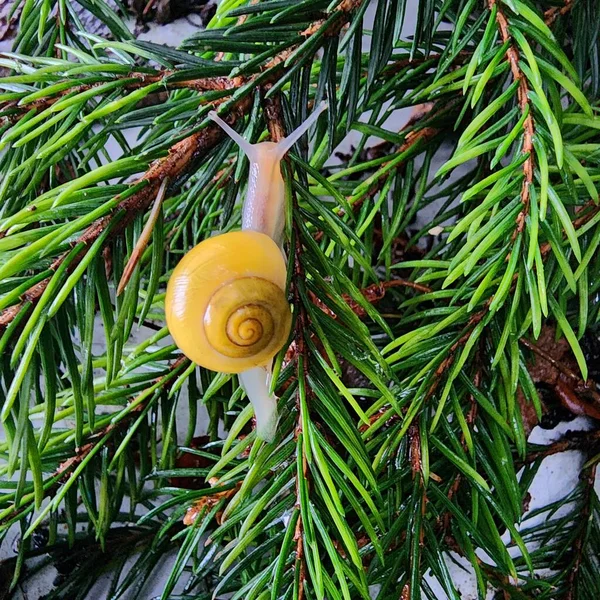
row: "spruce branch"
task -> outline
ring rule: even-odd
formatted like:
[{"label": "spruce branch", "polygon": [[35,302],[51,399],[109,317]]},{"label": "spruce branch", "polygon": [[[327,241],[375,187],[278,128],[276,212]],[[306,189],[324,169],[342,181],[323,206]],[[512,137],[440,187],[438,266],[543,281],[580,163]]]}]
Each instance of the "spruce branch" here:
[{"label": "spruce branch", "polygon": [[[167,90],[188,89],[198,92],[219,91],[233,91],[248,81],[241,77],[232,78],[221,76],[198,78],[185,80],[174,79],[177,71],[170,69],[163,69],[155,74],[151,73],[133,73],[111,79],[111,81],[124,81],[122,89],[126,91],[137,90],[155,84],[161,84],[161,87]],[[10,101],[0,102],[0,112],[9,113],[0,120],[0,125],[16,123],[21,118],[31,111],[41,112],[53,105],[68,95],[79,94],[100,88],[105,82],[77,85],[73,80],[73,85],[45,97],[27,102]],[[68,79],[63,83],[69,83]]]},{"label": "spruce branch", "polygon": [[[581,477],[583,485],[582,509],[578,518],[580,525],[580,533],[575,539],[573,550],[574,556],[572,564],[569,570],[566,583],[567,589],[565,600],[576,600],[578,597],[577,593],[579,589],[581,570],[589,534],[587,532],[593,518],[593,501],[596,497],[595,487],[596,481],[597,461],[587,468],[581,473]],[[598,560],[595,556],[592,560]]]},{"label": "spruce branch", "polygon": [[[466,418],[466,422],[470,432],[472,433],[473,427],[476,421],[478,410],[478,404],[473,394],[470,394],[469,399],[470,407]],[[450,531],[450,524],[452,517],[451,511],[446,511],[438,521],[438,525],[442,532],[444,539]],[[449,501],[452,501],[453,497],[458,493],[464,478],[460,473],[456,473],[454,480],[450,486],[447,495]],[[482,371],[480,366],[473,379],[473,386],[478,389],[480,385],[482,377]],[[468,450],[466,443],[466,434],[462,431],[460,439],[461,446],[465,452]]]},{"label": "spruce branch", "polygon": [[[298,449],[301,453],[300,462],[295,474],[295,509],[298,513],[294,532],[295,552],[295,569],[298,574],[298,587],[297,600],[303,600],[305,596],[306,574],[304,539],[303,506],[301,486],[310,487],[309,473],[306,455],[302,450],[304,437],[303,424],[308,417],[304,412],[310,408],[310,389],[307,379],[309,357],[304,338],[305,334],[308,330],[308,316],[301,298],[299,286],[305,277],[301,256],[303,251],[300,232],[294,218],[293,223],[293,269],[294,277],[291,284],[291,292],[295,309],[296,317],[293,335],[294,341],[294,361],[298,385],[295,400],[297,416],[294,434]],[[265,104],[267,113],[269,117],[268,125],[272,141],[277,142],[285,136],[284,122],[280,98],[276,96],[266,100]],[[292,211],[298,210],[298,198],[292,189]]]},{"label": "spruce branch", "polygon": [[535,131],[533,116],[533,107],[529,99],[529,88],[526,77],[519,64],[520,56],[518,49],[509,31],[509,24],[501,3],[496,0],[488,0],[489,9],[496,7],[496,19],[502,41],[509,44],[506,53],[506,58],[510,65],[513,80],[518,83],[518,102],[522,114],[526,115],[523,125],[523,138],[522,153],[527,156],[522,167],[524,178],[521,188],[521,200],[522,208],[517,217],[515,236],[523,231],[529,210],[530,194],[530,188],[533,182],[534,172],[534,147],[533,143]]},{"label": "spruce branch", "polygon": [[[1,81],[0,288],[3,412],[7,440],[0,443],[0,539],[12,524],[68,535],[79,549],[78,519],[102,544],[52,592],[61,597],[90,594],[102,562],[111,574],[110,597],[142,598],[159,560],[173,556],[161,598],[230,596],[250,600],[326,598],[338,600],[436,597],[438,583],[450,599],[460,596],[447,563],[453,551],[472,565],[481,597],[491,588],[505,598],[552,600],[593,588],[598,520],[594,493],[585,495],[585,482],[562,504],[548,506],[549,519],[529,520],[527,494],[540,461],[565,450],[597,451],[597,432],[567,435],[546,447],[529,444],[522,411],[529,407],[538,419],[555,398],[591,416],[597,376],[590,344],[598,319],[598,210],[597,35],[588,27],[591,2],[581,0],[562,13],[556,1],[445,2],[442,12],[419,0],[416,35],[404,39],[405,0],[377,0],[372,28],[366,29],[366,2],[222,2],[211,24],[174,48],[134,40],[114,22],[114,13],[101,11],[116,33],[108,40],[84,33],[68,0],[66,15],[48,17],[41,1],[28,2],[15,52],[0,59],[13,73]],[[164,287],[179,258],[206,237],[237,228],[248,179],[246,158],[203,119],[212,106],[249,141],[278,140],[324,99],[329,112],[285,159],[289,289],[295,322],[290,348],[272,363],[281,419],[273,442],[257,440],[250,408],[236,378],[182,362],[164,324]],[[121,560],[102,561],[101,547],[112,544],[111,531],[133,524],[150,536],[140,542],[138,564],[125,574]],[[329,159],[349,132],[358,141],[332,165]],[[559,356],[544,339],[553,323],[561,332]],[[25,537],[14,569],[36,555]],[[207,412],[208,436],[197,437],[200,404]],[[390,125],[398,109],[413,108],[409,122]],[[140,344],[132,341],[135,322],[149,326]],[[591,508],[585,530],[577,518],[585,500]],[[576,580],[568,581],[575,550],[581,556]],[[120,145],[118,160],[104,151],[108,139]],[[540,393],[546,384],[555,390],[552,399]],[[191,414],[181,423],[182,404]]]},{"label": "spruce branch", "polygon": [[[364,152],[370,160],[392,155],[406,157],[399,161],[391,160],[383,163],[379,171],[383,171],[380,177],[373,179],[370,186],[359,196],[353,196],[350,200],[350,206],[353,213],[358,211],[363,206],[364,202],[380,193],[389,176],[390,171],[386,172],[386,166],[393,165],[393,172],[402,173],[407,163],[428,144],[434,141],[443,133],[444,129],[430,124],[436,120],[451,117],[459,105],[459,98],[456,97],[447,101],[431,102],[414,108],[411,117],[403,124],[398,133],[406,132],[402,143],[398,145],[391,142],[381,142],[367,148]],[[335,212],[340,218],[346,214],[346,208],[338,207]],[[315,233],[315,240],[320,241],[324,235],[322,231]],[[411,64],[410,62],[402,61],[402,67],[398,71]]]},{"label": "spruce branch", "polygon": [[[48,477],[44,486],[44,496],[54,498],[58,491],[62,489],[63,495],[73,482],[70,478],[74,471],[95,454],[120,431],[126,430],[132,420],[137,419],[149,400],[147,392],[143,392],[130,402],[131,409],[118,421],[112,421],[104,427],[92,433],[83,444],[75,448],[75,453],[63,461],[53,473]],[[150,387],[155,390],[167,392],[174,383],[174,377],[189,364],[189,359],[182,355],[170,365],[166,373],[155,379]],[[23,504],[22,505],[9,507],[0,513],[0,527],[4,526],[31,512],[33,505]],[[53,504],[49,504],[37,519],[35,525],[40,522],[50,509]],[[144,400],[138,402],[138,398]]]}]

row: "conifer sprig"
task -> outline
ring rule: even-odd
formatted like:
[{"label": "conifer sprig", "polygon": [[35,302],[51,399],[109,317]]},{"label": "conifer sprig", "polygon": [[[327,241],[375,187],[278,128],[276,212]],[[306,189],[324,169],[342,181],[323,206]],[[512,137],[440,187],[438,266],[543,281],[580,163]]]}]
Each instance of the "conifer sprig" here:
[{"label": "conifer sprig", "polygon": [[[147,583],[171,557],[160,598],[283,599],[460,598],[451,563],[457,557],[473,571],[480,598],[492,589],[511,598],[596,598],[600,549],[598,497],[593,485],[600,451],[597,431],[574,433],[543,447],[528,442],[529,429],[552,404],[542,385],[553,387],[562,403],[592,418],[600,414],[597,365],[600,219],[597,185],[600,179],[599,10],[594,0],[418,0],[415,35],[403,34],[406,0],[315,0],[223,1],[208,26],[174,48],[134,39],[122,20],[124,9],[101,0],[23,0],[13,51],[0,56],[8,75],[0,79],[0,416],[0,542],[19,536],[17,555],[0,564],[12,590],[54,562],[63,575],[48,597],[149,597]],[[283,163],[287,205],[286,248],[295,327],[273,367],[282,418],[273,443],[257,440],[251,410],[235,377],[206,371],[181,356],[164,327],[165,285],[174,266],[192,246],[216,233],[238,228],[249,162],[206,116],[214,108],[251,142],[281,139],[325,99],[329,114]],[[528,493],[543,460],[571,449],[585,454],[578,486],[557,503],[527,512]],[[78,15],[82,7],[96,16],[111,33],[103,38],[85,31]],[[347,153],[335,152],[349,132],[356,141]],[[414,114],[398,126],[395,112],[409,106]],[[133,342],[137,326],[144,326],[142,341]],[[108,589],[94,587],[103,574]]]}]

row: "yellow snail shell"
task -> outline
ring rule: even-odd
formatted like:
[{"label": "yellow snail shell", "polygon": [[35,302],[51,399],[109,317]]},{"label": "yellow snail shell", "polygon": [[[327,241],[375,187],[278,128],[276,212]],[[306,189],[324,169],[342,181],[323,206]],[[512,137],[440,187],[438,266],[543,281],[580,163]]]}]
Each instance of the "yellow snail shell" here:
[{"label": "yellow snail shell", "polygon": [[276,243],[267,235],[259,232],[247,230],[218,235],[203,241],[186,254],[175,269],[168,283],[165,305],[167,325],[177,345],[191,360],[208,369],[230,373],[239,373],[255,367],[267,365],[287,340],[291,326],[291,310],[285,294],[286,276],[286,265],[282,254]]}]

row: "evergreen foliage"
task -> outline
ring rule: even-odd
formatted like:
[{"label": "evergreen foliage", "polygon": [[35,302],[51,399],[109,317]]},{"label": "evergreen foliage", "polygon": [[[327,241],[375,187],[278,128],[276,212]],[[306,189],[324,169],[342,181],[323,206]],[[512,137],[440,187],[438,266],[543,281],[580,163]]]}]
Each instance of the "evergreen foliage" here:
[{"label": "evergreen foliage", "polygon": [[[541,418],[548,405],[531,373],[532,362],[549,354],[538,340],[549,332],[570,347],[568,359],[552,362],[565,392],[584,414],[600,416],[597,368],[587,345],[600,323],[600,207],[600,8],[595,0],[419,0],[416,35],[401,37],[406,0],[373,0],[373,30],[366,27],[367,0],[224,0],[207,28],[172,48],[134,39],[123,22],[124,8],[101,0],[15,0],[19,23],[13,51],[0,56],[8,75],[0,78],[0,409],[5,441],[0,441],[0,541],[6,545],[19,532],[18,556],[1,564],[0,597],[52,563],[63,573],[46,598],[149,598],[146,584],[168,556],[172,561],[162,599],[332,600],[437,598],[441,588],[451,600],[460,598],[448,566],[453,559],[472,565],[482,599],[491,588],[503,599],[598,599],[600,591],[600,506],[594,483],[600,448],[596,431],[540,448],[527,443],[531,411]],[[239,201],[247,184],[248,161],[206,116],[215,106],[248,140],[277,139],[298,125],[321,99],[328,101],[328,113],[284,164],[288,213],[286,233],[294,324],[289,346],[274,363],[282,417],[275,441],[267,444],[255,438],[251,410],[235,377],[197,369],[170,342],[164,322],[164,293],[169,274],[185,252],[212,233],[239,228]],[[528,490],[543,458],[574,447],[587,453],[578,488],[561,502],[525,515]],[[86,32],[77,15],[80,6],[94,14],[111,32],[105,39]],[[355,149],[332,164],[333,151],[350,131],[359,137]],[[419,107],[401,131],[387,125],[394,110]],[[132,331],[143,323],[154,332],[142,344],[131,344]],[[201,405],[209,414],[206,438],[196,430]],[[189,428],[179,431],[176,416],[189,409]],[[151,217],[152,233],[144,248],[137,243]],[[104,591],[90,591],[102,574],[108,577]],[[119,158],[106,153],[109,140],[122,149]],[[123,133],[138,131],[133,143]]]}]

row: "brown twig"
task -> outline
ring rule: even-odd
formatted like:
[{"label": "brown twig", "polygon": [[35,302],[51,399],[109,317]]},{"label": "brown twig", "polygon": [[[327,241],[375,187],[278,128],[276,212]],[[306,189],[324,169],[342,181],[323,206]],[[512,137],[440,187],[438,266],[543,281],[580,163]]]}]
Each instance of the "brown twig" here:
[{"label": "brown twig", "polygon": [[[433,63],[441,61],[442,54],[434,53],[426,56],[403,59],[392,62],[384,67],[383,74],[388,75],[395,74],[403,70],[408,67],[417,67],[430,61]],[[454,65],[461,65],[470,60],[473,54],[469,51],[460,51],[456,56],[453,62]]]},{"label": "brown twig", "polygon": [[[392,279],[394,280],[385,281],[373,284],[360,290],[365,299],[371,304],[375,304],[385,297],[387,290],[397,287],[408,287],[419,291],[425,293],[431,292],[433,290],[427,286],[406,280],[402,279]],[[367,314],[365,309],[355,300],[347,294],[343,294],[342,297],[351,310],[359,317],[364,318]],[[329,308],[324,301],[317,297],[313,292],[309,291],[309,296],[312,302],[322,310],[334,318],[338,315]]]},{"label": "brown twig", "polygon": [[450,348],[448,352],[448,356],[443,360],[435,371],[434,380],[426,394],[424,402],[426,402],[432,397],[443,378],[444,375],[454,362],[457,350],[467,342],[476,326],[485,316],[493,298],[491,296],[486,302],[481,310],[473,314],[467,323],[463,334]]},{"label": "brown twig", "polygon": [[574,0],[564,0],[564,5],[561,7],[553,7],[545,11],[544,16],[544,21],[546,25],[551,26],[559,16],[564,16],[573,8],[574,4]]},{"label": "brown twig", "polygon": [[[382,282],[378,284],[373,284],[373,286],[369,286],[366,290],[376,287],[380,289],[384,292],[388,289],[396,287],[408,287],[424,293],[430,293],[434,290],[428,286],[414,282],[399,278]],[[365,292],[363,290],[363,295]]]},{"label": "brown twig", "polygon": [[359,430],[362,433],[366,431],[375,423],[387,415],[385,425],[389,425],[396,422],[400,421],[403,416],[395,412],[389,413],[389,405],[381,409],[369,417],[369,424],[364,424],[360,425]]},{"label": "brown twig", "polygon": [[[409,532],[408,529],[405,535],[418,536],[418,544],[419,548],[423,548],[425,541],[423,523],[425,517],[428,500],[425,489],[422,468],[422,454],[421,445],[420,428],[418,424],[414,423],[410,425],[407,433],[408,437],[409,457],[411,467],[412,479],[416,480],[421,496],[421,516],[419,530],[415,531],[413,527]],[[411,594],[411,587],[409,581],[403,587],[401,595],[401,599],[410,598]],[[409,572],[412,572],[415,567],[413,553],[410,551],[410,563]],[[419,551],[416,568],[420,570],[421,564],[421,553]]]},{"label": "brown twig", "polygon": [[[186,512],[183,519],[183,524],[187,526],[194,525],[199,516],[206,511],[209,511],[222,501],[233,497],[240,489],[243,482],[239,481],[230,489],[218,491],[209,495],[203,496],[189,507]],[[221,525],[223,512],[217,512],[215,516],[216,523]]]},{"label": "brown twig", "polygon": [[526,77],[519,65],[519,52],[509,31],[509,26],[501,4],[494,0],[487,0],[490,11],[495,5],[497,9],[496,20],[503,43],[510,42],[506,55],[514,81],[518,81],[518,101],[522,114],[528,113],[523,124],[524,131],[522,152],[528,156],[523,165],[524,178],[521,190],[521,198],[522,208],[517,218],[515,236],[522,232],[525,226],[525,221],[529,210],[530,192],[530,187],[533,182],[534,170],[534,155],[533,151],[534,125],[532,110],[528,96],[529,90]]},{"label": "brown twig", "polygon": [[420,430],[418,425],[412,424],[409,428],[408,432],[409,448],[410,461],[412,476],[413,480],[417,477],[422,477],[422,464],[420,436]]},{"label": "brown twig", "polygon": [[160,186],[147,222],[137,242],[125,267],[121,278],[117,287],[117,297],[121,294],[127,285],[146,248],[160,214],[162,203],[165,197],[167,187],[170,178],[165,177]]},{"label": "brown twig", "polygon": [[[190,89],[198,92],[217,91],[233,91],[247,81],[241,77],[230,78],[221,76],[175,81],[168,81],[168,78],[177,72],[165,69],[155,74],[148,74],[135,72],[127,76],[122,76],[114,79],[134,79],[123,85],[125,90],[135,90],[156,83],[163,82],[165,90]],[[51,106],[69,94],[85,92],[106,84],[108,82],[101,82],[90,84],[84,84],[76,85],[75,81],[73,86],[49,96],[21,105],[16,101],[0,103],[0,110],[14,110],[14,113],[0,119],[0,124],[7,122],[14,122],[32,110],[41,111]]]},{"label": "brown twig", "polygon": [[[472,394],[470,394],[470,408],[466,418],[466,422],[470,430],[475,422],[478,410],[478,403]],[[453,500],[452,499],[458,491],[462,482],[462,477],[461,472],[457,472],[453,482],[447,494],[448,500]],[[445,536],[447,534],[450,528],[450,524],[452,517],[451,511],[447,511],[437,520]],[[478,389],[481,381],[481,368],[478,368],[472,383]],[[466,438],[464,432],[462,432],[460,440],[463,450],[467,451]]]},{"label": "brown twig", "polygon": [[582,216],[578,216],[573,222],[573,226],[576,230],[583,226],[593,219],[600,211],[600,204],[598,204],[592,199],[582,206],[576,213]]},{"label": "brown twig", "polygon": [[[600,205],[593,200],[589,200],[586,204],[582,205],[577,212],[579,216],[573,220],[573,226],[575,230],[577,230],[582,227],[594,218],[600,211]],[[551,242],[545,242],[540,245],[540,251],[542,258],[545,258],[552,248]],[[564,229],[561,230],[564,236]]]},{"label": "brown twig", "polygon": [[582,379],[573,371],[570,368],[556,360],[541,348],[540,348],[532,342],[525,338],[520,338],[520,343],[539,356],[548,362],[554,367],[577,383],[582,383]]},{"label": "brown twig", "polygon": [[559,440],[550,444],[539,450],[535,450],[527,454],[523,462],[525,465],[548,457],[560,453],[572,450],[589,451],[591,446],[596,446],[600,441],[600,430],[594,431],[569,431]]},{"label": "brown twig", "polygon": [[[404,153],[420,144],[426,144],[441,133],[441,128],[426,126],[417,130],[411,131],[406,135],[404,143],[400,145],[395,154],[398,155]],[[368,198],[372,197],[379,192],[389,176],[387,171],[376,180],[373,183],[363,196],[353,203],[352,209],[356,210],[361,207],[363,202]],[[406,161],[403,161],[396,166],[396,171],[404,167]],[[384,163],[379,168],[383,170],[388,163]]]}]

